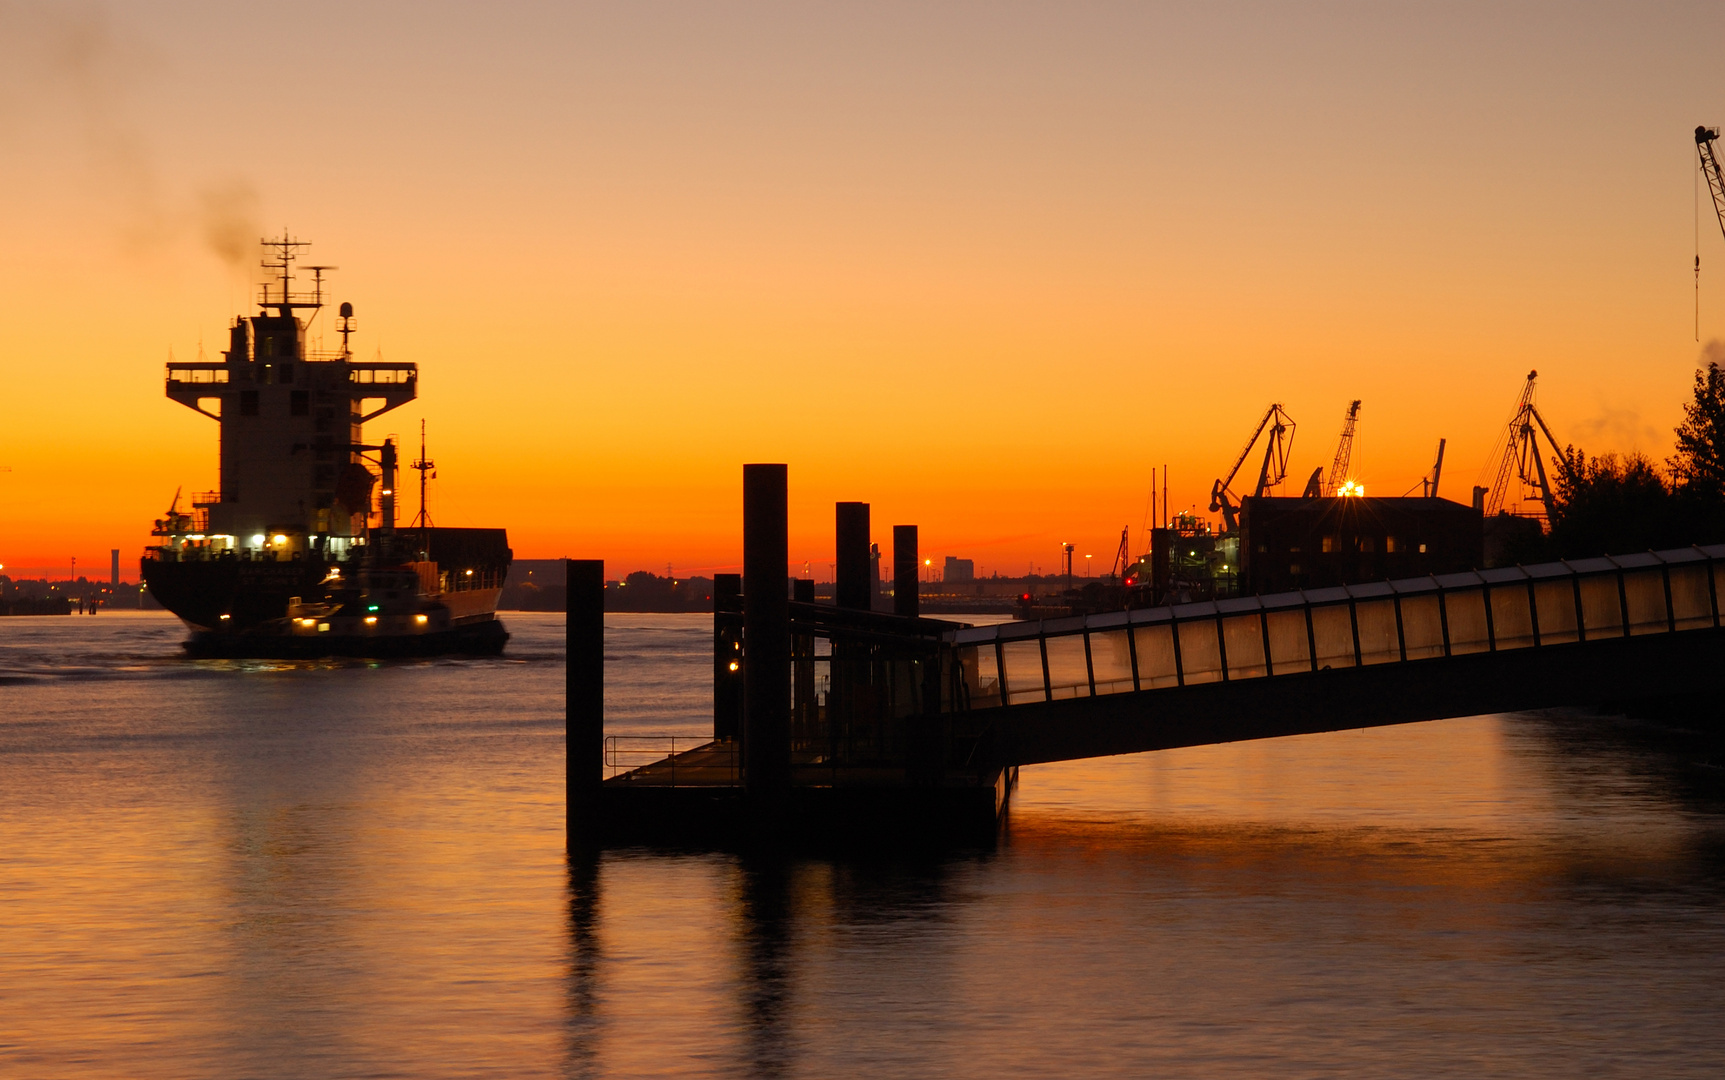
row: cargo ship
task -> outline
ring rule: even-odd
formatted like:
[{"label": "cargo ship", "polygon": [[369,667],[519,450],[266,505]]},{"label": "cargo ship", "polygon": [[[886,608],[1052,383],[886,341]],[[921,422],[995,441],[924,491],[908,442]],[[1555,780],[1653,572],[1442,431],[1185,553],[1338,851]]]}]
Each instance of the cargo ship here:
[{"label": "cargo ship", "polygon": [[326,266],[302,266],[312,277],[312,290],[295,290],[295,265],[307,244],[286,236],[263,242],[274,280],[261,285],[258,315],[236,317],[221,361],[168,362],[165,395],[219,424],[219,488],[181,501],[177,491],[141,560],[141,574],[152,595],[191,629],[185,647],[193,656],[276,658],[339,656],[385,657],[500,653],[508,637],[495,609],[512,558],[505,529],[433,527],[425,508],[425,481],[432,466],[423,452],[410,466],[420,475],[420,514],[404,529],[396,525],[400,473],[398,438],[367,443],[362,427],[417,397],[417,364],[353,360],[350,344],[357,325],[350,302],[338,306],[339,351],[317,352],[308,347],[308,332],[323,307]]}]

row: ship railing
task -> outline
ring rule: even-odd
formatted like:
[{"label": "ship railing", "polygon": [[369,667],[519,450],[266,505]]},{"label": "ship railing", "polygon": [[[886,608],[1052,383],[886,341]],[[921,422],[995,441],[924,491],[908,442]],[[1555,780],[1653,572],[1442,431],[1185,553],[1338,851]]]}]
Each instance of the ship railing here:
[{"label": "ship railing", "polygon": [[947,634],[958,660],[967,707],[985,708],[1367,666],[1715,628],[1721,625],[1721,593],[1725,591],[1725,544],[1411,578],[1171,606],[969,628]]},{"label": "ship railing", "polygon": [[607,736],[604,745],[604,765],[615,782],[658,787],[736,785],[740,778],[739,743],[700,736],[636,735],[632,736]]},{"label": "ship railing", "polygon": [[355,363],[350,365],[348,376],[349,382],[354,384],[405,385],[414,383],[418,377],[416,365],[373,363]]},{"label": "ship railing", "polygon": [[229,371],[225,363],[198,362],[186,363],[175,362],[167,365],[166,380],[168,384],[192,384],[196,385],[215,384],[226,384],[229,380]]}]

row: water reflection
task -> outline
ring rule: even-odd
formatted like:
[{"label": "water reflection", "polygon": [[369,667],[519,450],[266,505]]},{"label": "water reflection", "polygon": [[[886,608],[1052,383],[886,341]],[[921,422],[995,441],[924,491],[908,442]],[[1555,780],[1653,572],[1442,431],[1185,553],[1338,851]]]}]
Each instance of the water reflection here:
[{"label": "water reflection", "polygon": [[[1695,765],[1687,752],[1647,746],[1635,726],[1588,716],[1497,717],[1030,769],[998,849],[913,860],[786,853],[612,853],[580,888],[605,887],[602,914],[572,926],[572,1029],[592,1032],[606,1012],[637,1015],[650,996],[656,1037],[636,1041],[614,1026],[579,1065],[611,1074],[766,1076],[1223,1073],[1565,1076],[1659,1063],[1666,1075],[1703,1075],[1725,1059],[1710,1013],[1725,1003],[1714,972],[1725,951],[1725,890],[1718,820],[1672,780]],[[649,909],[677,922],[657,936],[642,920]],[[658,892],[673,880],[687,891],[673,898]]]},{"label": "water reflection", "polygon": [[[805,853],[619,850],[569,859],[564,852],[560,620],[514,622],[524,663],[301,670],[206,670],[124,643],[149,623],[95,620],[39,630],[23,681],[0,689],[0,1075],[327,1076],[1338,1075],[1717,1075],[1724,1069],[1725,811],[1711,711],[1664,726],[1571,715],[1492,717],[1030,768],[996,850],[909,859]],[[661,662],[703,648],[696,616],[688,626],[613,626],[608,648],[635,680],[661,674],[647,704],[619,710],[630,725],[701,706],[706,665]],[[167,623],[152,630],[170,652],[180,632]]]}]

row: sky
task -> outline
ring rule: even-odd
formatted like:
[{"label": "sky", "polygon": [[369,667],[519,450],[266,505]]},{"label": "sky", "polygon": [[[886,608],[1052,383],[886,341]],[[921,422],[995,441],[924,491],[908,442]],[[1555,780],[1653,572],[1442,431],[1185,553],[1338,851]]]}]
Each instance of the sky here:
[{"label": "sky", "polygon": [[1530,369],[1540,371],[1538,405],[1561,441],[1664,459],[1706,342],[1725,337],[1725,244],[1717,219],[1697,215],[1694,126],[1725,122],[1720,4],[580,3],[0,3],[0,467],[0,565],[32,576],[100,566],[120,547],[128,577],[174,492],[216,487],[216,424],[162,397],[163,363],[215,352],[259,280],[257,237],[291,229],[358,312],[357,354],[420,364],[421,398],[367,428],[412,438],[424,418],[439,471],[429,506],[439,525],[507,526],[517,558],[605,558],[609,573],[734,571],[740,562],[742,463],[789,463],[792,571],[829,579],[835,500],[867,500],[884,551],[894,524],[919,524],[923,555],[972,557],[981,572],[1054,571],[1063,541],[1104,564],[1128,526],[1139,549],[1152,469],[1168,465],[1173,506],[1200,510],[1272,400],[1297,420],[1288,495],[1332,455],[1348,401],[1363,400],[1352,473],[1374,495],[1414,490],[1445,437],[1444,495],[1467,501]]}]

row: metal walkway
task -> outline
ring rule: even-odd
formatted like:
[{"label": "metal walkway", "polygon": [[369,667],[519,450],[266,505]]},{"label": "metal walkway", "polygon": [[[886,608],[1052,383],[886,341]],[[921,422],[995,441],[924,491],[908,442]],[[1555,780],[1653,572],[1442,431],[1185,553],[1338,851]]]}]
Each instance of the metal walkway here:
[{"label": "metal walkway", "polygon": [[953,631],[946,635],[961,673],[954,713],[967,735],[987,741],[998,759],[1017,764],[1521,709],[1597,703],[1662,693],[1725,689],[1725,634],[1720,631],[1720,593],[1725,590],[1725,544],[1420,578]]}]

